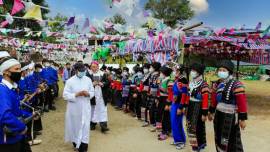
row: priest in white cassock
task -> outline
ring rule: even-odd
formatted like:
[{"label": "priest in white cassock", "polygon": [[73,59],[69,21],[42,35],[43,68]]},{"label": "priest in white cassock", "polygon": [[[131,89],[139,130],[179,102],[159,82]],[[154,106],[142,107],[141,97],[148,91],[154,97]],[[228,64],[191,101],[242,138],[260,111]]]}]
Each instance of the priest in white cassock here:
[{"label": "priest in white cassock", "polygon": [[90,134],[90,125],[89,123],[91,119],[91,109],[90,100],[94,95],[94,88],[92,82],[90,78],[86,77],[86,70],[85,66],[81,63],[75,63],[74,67],[77,73],[67,81],[63,92],[63,96],[67,103],[67,108],[65,122],[65,142],[72,142],[76,152],[87,152]]},{"label": "priest in white cassock", "polygon": [[94,60],[91,64],[91,69],[87,74],[88,77],[92,79],[94,87],[95,92],[95,96],[94,97],[91,101],[92,109],[91,130],[95,130],[97,122],[98,124],[99,122],[101,129],[102,133],[109,131],[107,124],[108,119],[107,112],[107,105],[106,101],[108,100],[104,100],[103,95],[105,90],[104,89],[108,88],[110,84],[109,81],[104,73],[100,70],[99,69],[99,63],[95,61]]}]

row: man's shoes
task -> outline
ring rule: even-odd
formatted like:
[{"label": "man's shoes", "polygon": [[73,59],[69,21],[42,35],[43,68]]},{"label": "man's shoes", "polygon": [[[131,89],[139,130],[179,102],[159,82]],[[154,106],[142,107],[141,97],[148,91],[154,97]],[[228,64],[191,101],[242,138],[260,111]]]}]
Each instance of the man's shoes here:
[{"label": "man's shoes", "polygon": [[55,111],[57,109],[53,106],[49,108],[50,110]]},{"label": "man's shoes", "polygon": [[108,129],[110,128],[105,127],[107,128],[101,128],[101,132],[104,133],[105,133],[110,130]]},{"label": "man's shoes", "polygon": [[92,125],[91,125],[90,129],[93,130],[97,129],[96,128],[96,126]]},{"label": "man's shoes", "polygon": [[30,141],[29,142],[30,146],[37,145],[41,144],[42,142],[42,140],[34,139],[36,140]]}]

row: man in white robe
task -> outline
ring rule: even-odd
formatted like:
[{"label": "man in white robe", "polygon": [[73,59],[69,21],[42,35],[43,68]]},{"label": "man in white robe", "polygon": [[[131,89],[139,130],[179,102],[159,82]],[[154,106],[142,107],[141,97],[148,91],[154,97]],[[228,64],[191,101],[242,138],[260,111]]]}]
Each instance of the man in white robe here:
[{"label": "man in white robe", "polygon": [[67,108],[65,122],[65,142],[72,142],[74,147],[77,152],[87,152],[89,140],[90,132],[90,126],[89,122],[91,121],[91,109],[90,100],[94,95],[94,88],[91,79],[85,76],[86,72],[85,66],[81,63],[77,63],[74,67],[77,73],[67,81],[63,92],[63,96],[67,103]]},{"label": "man in white robe", "polygon": [[91,69],[88,75],[92,80],[93,82],[95,93],[95,95],[91,102],[92,107],[91,110],[92,111],[91,116],[92,114],[91,123],[91,130],[95,130],[95,127],[97,123],[99,123],[101,128],[102,134],[110,130],[108,129],[107,124],[108,119],[107,112],[107,104],[103,97],[103,92],[104,88],[108,88],[109,86],[109,82],[107,78],[102,71],[99,70],[99,67],[98,62],[94,61],[91,64]]}]

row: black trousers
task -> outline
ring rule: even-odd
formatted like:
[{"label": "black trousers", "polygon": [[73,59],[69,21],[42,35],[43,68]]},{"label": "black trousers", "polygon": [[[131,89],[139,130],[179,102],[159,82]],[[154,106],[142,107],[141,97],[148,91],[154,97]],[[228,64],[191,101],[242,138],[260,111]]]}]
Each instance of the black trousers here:
[{"label": "black trousers", "polygon": [[142,97],[141,99],[141,94],[139,91],[137,94],[137,98],[133,99],[135,100],[135,106],[136,114],[137,118],[141,119],[141,101]]},{"label": "black trousers", "polygon": [[156,119],[156,121],[161,123],[162,121],[162,119],[163,115],[166,102],[167,97],[163,96],[161,96],[158,104],[157,121]]},{"label": "black trousers", "polygon": [[131,90],[129,100],[129,110],[134,113],[136,112],[136,98],[133,97],[134,92],[135,94],[134,90]]},{"label": "black trousers", "polygon": [[162,132],[163,134],[167,134],[168,135],[171,131],[171,126],[170,115],[170,111],[168,110],[169,111],[164,110],[163,114],[162,123]]},{"label": "black trousers", "polygon": [[22,140],[14,144],[3,144],[1,145],[0,143],[0,151],[3,152],[32,152],[31,148],[27,140],[25,139]]},{"label": "black trousers", "polygon": [[49,106],[47,107],[52,108],[53,104],[53,102],[54,96],[52,91],[53,87],[51,84],[48,89],[47,91],[46,89],[46,93],[45,106]]},{"label": "black trousers", "polygon": [[156,124],[157,116],[157,110],[156,101],[155,103],[156,98],[154,97],[150,97],[148,102],[148,106],[147,106],[149,110],[150,124],[155,125]]}]

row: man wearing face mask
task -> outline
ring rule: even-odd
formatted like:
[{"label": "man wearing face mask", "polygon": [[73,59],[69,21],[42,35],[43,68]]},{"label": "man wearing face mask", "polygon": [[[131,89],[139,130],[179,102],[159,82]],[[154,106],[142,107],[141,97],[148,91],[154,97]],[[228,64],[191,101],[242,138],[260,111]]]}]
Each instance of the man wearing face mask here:
[{"label": "man wearing face mask", "polygon": [[149,124],[148,114],[149,110],[148,105],[149,104],[148,93],[150,88],[149,87],[149,82],[151,74],[149,70],[150,68],[150,64],[147,63],[143,65],[144,78],[142,80],[143,89],[142,94],[142,105],[144,108],[144,113],[145,117],[144,124],[143,123],[142,127],[147,127]]},{"label": "man wearing face mask", "polygon": [[202,151],[206,146],[206,134],[205,123],[208,112],[208,102],[210,89],[206,81],[203,80],[203,74],[205,69],[204,65],[197,63],[195,63],[191,65],[191,70],[190,74],[191,78],[191,82],[189,84],[189,90],[190,100],[184,105],[182,106],[187,108],[187,117],[186,115],[187,123],[187,130],[189,138],[190,144],[192,147],[193,151]]},{"label": "man wearing face mask", "polygon": [[247,102],[245,92],[245,88],[243,84],[239,81],[234,79],[233,75],[234,71],[234,65],[230,60],[225,60],[220,63],[218,70],[218,77],[220,78],[220,82],[217,86],[217,89],[213,89],[212,96],[212,100],[210,108],[209,116],[209,120],[213,120],[213,114],[215,114],[214,123],[215,138],[216,148],[217,152],[222,151],[229,152],[233,152],[235,151],[244,152],[241,140],[241,136],[240,127],[243,131],[246,126],[245,120],[247,120]]},{"label": "man wearing face mask", "polygon": [[0,71],[3,75],[3,79],[0,85],[0,96],[1,100],[0,105],[0,114],[1,118],[0,123],[0,146],[1,152],[31,152],[31,148],[25,139],[25,135],[27,131],[27,127],[26,126],[21,119],[31,116],[30,113],[23,112],[20,108],[20,97],[17,91],[17,84],[21,78],[21,66],[19,62],[15,59],[10,57],[0,59]]},{"label": "man wearing face mask", "polygon": [[162,129],[162,132],[158,135],[158,139],[161,140],[166,140],[171,130],[170,115],[170,111],[169,111],[171,103],[171,102],[172,101],[168,100],[169,92],[169,85],[171,80],[170,76],[172,72],[172,69],[168,67],[164,66],[160,68],[160,80],[159,89],[160,95],[158,104],[157,123],[157,129]]},{"label": "man wearing face mask", "polygon": [[133,116],[138,118],[140,121],[141,117],[141,91],[140,87],[141,81],[143,78],[143,72],[142,68],[138,65],[137,65],[133,68],[134,74],[131,81],[131,87],[130,102],[129,107],[132,112],[133,112]]},{"label": "man wearing face mask", "polygon": [[172,132],[173,140],[174,140],[172,144],[176,146],[176,149],[183,149],[185,146],[186,140],[185,131],[183,123],[184,114],[182,105],[183,106],[185,104],[188,99],[188,81],[184,76],[185,67],[182,65],[177,65],[174,72],[175,80],[172,89],[173,93],[173,97],[172,102],[170,113],[171,119]]},{"label": "man wearing face mask", "polygon": [[71,76],[71,64],[70,63],[66,63],[66,66],[64,70],[63,77],[63,79],[64,85],[65,83]]},{"label": "man wearing face mask", "polygon": [[94,97],[94,88],[91,79],[86,76],[86,71],[85,66],[81,63],[75,63],[74,67],[77,73],[69,79],[66,83],[63,93],[63,97],[67,102],[67,107],[65,119],[65,142],[72,142],[74,147],[76,151],[83,152],[87,152],[90,133],[91,110],[91,106],[89,101]]},{"label": "man wearing face mask", "polygon": [[[36,89],[35,91],[31,93],[29,88],[33,85],[33,81],[30,80],[31,76],[28,76],[28,68],[30,64],[28,63],[23,62],[21,65],[22,69],[21,67],[22,72],[21,79],[18,84],[19,93],[20,97],[20,100],[23,100],[27,95],[29,96],[35,94],[36,94],[29,102],[30,106],[37,108],[38,100],[37,95],[38,97],[38,93],[40,93],[40,89],[38,88],[34,88]],[[30,144],[32,145],[36,145],[41,143],[43,141],[35,139],[36,133],[41,131],[42,129],[42,123],[41,118],[37,118],[39,119],[35,119],[34,122],[33,129],[34,133],[35,134],[31,135],[31,130],[32,124],[30,121],[27,125],[29,129],[28,128],[27,136]],[[33,110],[27,107],[23,107],[24,109],[25,110],[29,112],[35,112]]]},{"label": "man wearing face mask", "polygon": [[147,107],[149,110],[150,124],[151,124],[153,128],[149,131],[154,132],[156,131],[156,116],[158,95],[158,91],[159,87],[158,83],[159,73],[160,75],[159,71],[161,67],[161,64],[159,62],[155,62],[151,64],[149,72],[151,73],[151,75],[149,79],[149,88],[150,86],[149,93],[149,99]]},{"label": "man wearing face mask", "polygon": [[131,82],[129,78],[129,69],[126,67],[123,68],[122,79],[122,87],[123,85],[122,93],[122,97],[119,101],[118,109],[119,108],[121,110],[124,104],[125,107],[124,108],[125,113],[126,112],[128,112],[128,99],[129,95],[130,87]]},{"label": "man wearing face mask", "polygon": [[44,67],[42,70],[41,75],[42,77],[46,82],[48,86],[48,88],[46,92],[46,98],[45,107],[46,111],[52,110],[56,110],[55,106],[53,105],[54,95],[54,89],[55,81],[56,83],[58,78],[56,78],[55,74],[55,70],[52,68],[49,60],[44,59],[42,62]]},{"label": "man wearing face mask", "polygon": [[[9,57],[10,57],[9,53],[6,51],[0,51],[0,61],[2,58]],[[1,72],[0,74],[0,82],[1,82],[3,77]]]},{"label": "man wearing face mask", "polygon": [[95,130],[96,124],[99,123],[101,128],[102,133],[109,131],[107,124],[108,119],[107,110],[107,103],[105,99],[104,101],[103,94],[104,90],[102,89],[109,87],[109,82],[106,78],[103,72],[99,70],[99,64],[97,61],[93,61],[91,64],[91,68],[90,75],[86,75],[92,80],[94,87],[94,97],[91,102],[91,111],[92,109],[91,117],[92,115],[91,122],[91,130]]}]

